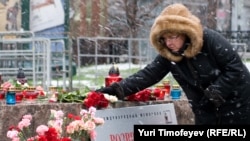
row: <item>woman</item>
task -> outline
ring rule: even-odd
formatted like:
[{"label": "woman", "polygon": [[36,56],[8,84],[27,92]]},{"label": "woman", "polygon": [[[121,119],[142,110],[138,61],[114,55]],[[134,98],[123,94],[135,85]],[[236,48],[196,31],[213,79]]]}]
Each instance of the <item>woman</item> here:
[{"label": "woman", "polygon": [[124,79],[118,83],[114,83],[110,86],[97,90],[97,91],[114,95],[121,99],[153,85],[162,80],[167,74],[171,72],[173,76],[182,88],[190,102],[193,111],[195,115],[195,124],[250,124],[250,74],[248,70],[237,53],[226,39],[215,31],[202,27],[199,19],[195,16],[182,4],[174,4],[165,8],[155,20],[150,33],[150,41],[159,54],[153,61],[144,68],[136,73]]}]

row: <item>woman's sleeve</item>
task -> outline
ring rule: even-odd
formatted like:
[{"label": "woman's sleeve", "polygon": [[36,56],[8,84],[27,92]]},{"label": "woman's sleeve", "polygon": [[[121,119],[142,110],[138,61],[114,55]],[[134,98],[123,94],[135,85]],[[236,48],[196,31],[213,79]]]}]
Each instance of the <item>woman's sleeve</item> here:
[{"label": "woman's sleeve", "polygon": [[163,56],[158,55],[153,61],[142,69],[119,82],[119,84],[122,88],[125,96],[127,96],[133,94],[137,92],[153,85],[162,80],[166,75],[169,71],[171,66],[169,61],[162,57]]}]

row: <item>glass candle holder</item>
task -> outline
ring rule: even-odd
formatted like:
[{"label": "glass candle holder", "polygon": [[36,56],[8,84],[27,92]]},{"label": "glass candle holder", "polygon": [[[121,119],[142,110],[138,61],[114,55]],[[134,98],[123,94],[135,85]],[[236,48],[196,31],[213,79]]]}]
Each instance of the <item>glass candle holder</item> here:
[{"label": "glass candle holder", "polygon": [[26,100],[35,100],[37,98],[38,94],[38,92],[36,92],[35,87],[31,87],[27,88],[27,90],[25,92],[24,96]]},{"label": "glass candle holder", "polygon": [[5,98],[5,91],[4,90],[0,88],[0,100],[4,100]]},{"label": "glass candle holder", "polygon": [[55,86],[50,86],[49,89],[50,94],[51,93],[55,93],[57,91],[57,87]]},{"label": "glass candle holder", "polygon": [[105,85],[106,87],[111,85],[112,83],[121,81],[122,79],[121,75],[120,77],[120,72],[118,67],[113,63],[112,67],[109,69],[108,77],[107,75],[105,78]]},{"label": "glass candle holder", "polygon": [[170,95],[171,86],[170,85],[170,81],[169,80],[165,80],[161,83],[163,83],[165,91],[165,95]]},{"label": "glass candle holder", "polygon": [[49,88],[49,92],[50,96],[56,96],[57,98],[58,94],[58,87],[54,86],[50,86]]},{"label": "glass candle holder", "polygon": [[106,77],[105,78],[105,85],[106,87],[111,85],[112,83],[121,81],[122,79],[122,77],[118,75],[110,75]]},{"label": "glass candle holder", "polygon": [[6,104],[9,105],[15,105],[16,103],[16,95],[15,90],[10,88],[7,92],[6,95]]},{"label": "glass candle holder", "polygon": [[160,84],[157,84],[155,89],[154,92],[157,98],[155,99],[160,100],[164,100],[165,94],[165,92],[164,85]]},{"label": "glass candle holder", "polygon": [[22,102],[24,95],[23,97],[23,92],[21,88],[16,88],[15,93],[16,93],[15,98],[16,96],[16,103],[18,103]]},{"label": "glass candle holder", "polygon": [[56,102],[58,98],[58,87],[54,86],[50,86],[49,89],[49,93],[48,91],[49,97],[49,101],[52,102]]},{"label": "glass candle holder", "polygon": [[180,99],[181,94],[181,90],[179,85],[174,85],[173,84],[172,89],[170,94],[172,98],[173,99],[175,100]]}]

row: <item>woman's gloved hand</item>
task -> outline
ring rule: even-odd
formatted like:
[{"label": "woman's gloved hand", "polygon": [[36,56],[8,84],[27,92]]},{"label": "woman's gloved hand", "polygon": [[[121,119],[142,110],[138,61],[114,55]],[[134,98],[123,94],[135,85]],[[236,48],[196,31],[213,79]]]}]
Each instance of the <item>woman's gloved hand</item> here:
[{"label": "woman's gloved hand", "polygon": [[106,93],[110,95],[116,96],[119,100],[123,100],[124,99],[124,95],[123,90],[119,84],[117,83],[113,83],[113,84],[107,87],[103,87],[94,91],[104,93]]},{"label": "woman's gloved hand", "polygon": [[96,92],[107,93],[107,94],[115,96],[116,94],[115,95],[115,90],[111,87],[103,87],[101,88],[96,90]]},{"label": "woman's gloved hand", "polygon": [[216,87],[211,86],[209,87],[205,90],[204,91],[204,96],[203,101],[204,99],[204,98],[208,100],[213,103],[216,108],[219,108],[225,101],[225,99],[219,94],[222,93],[215,88]]}]

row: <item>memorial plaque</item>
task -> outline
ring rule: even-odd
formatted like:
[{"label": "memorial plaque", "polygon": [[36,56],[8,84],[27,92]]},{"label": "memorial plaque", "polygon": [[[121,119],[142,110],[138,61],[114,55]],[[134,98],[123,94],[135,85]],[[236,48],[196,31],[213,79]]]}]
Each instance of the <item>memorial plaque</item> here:
[{"label": "memorial plaque", "polygon": [[165,104],[159,104],[142,106],[138,106],[121,108],[109,109],[101,110],[97,110],[96,115],[98,117],[102,117],[105,121],[105,123],[101,126],[96,127],[97,136],[95,141],[133,141],[133,126],[136,124],[140,124],[142,125],[147,124],[151,124],[172,125],[177,124],[177,121],[174,107],[173,103],[169,103]]}]

